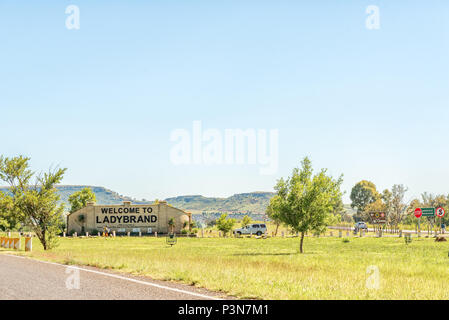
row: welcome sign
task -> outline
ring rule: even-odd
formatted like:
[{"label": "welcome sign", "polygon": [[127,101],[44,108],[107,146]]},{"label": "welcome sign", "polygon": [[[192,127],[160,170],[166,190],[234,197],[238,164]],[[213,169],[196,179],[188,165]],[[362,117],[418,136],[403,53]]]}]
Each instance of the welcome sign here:
[{"label": "welcome sign", "polygon": [[152,207],[131,206],[129,207],[95,207],[95,223],[97,227],[105,227],[103,226],[118,228],[150,227],[155,226],[158,221],[158,215]]}]

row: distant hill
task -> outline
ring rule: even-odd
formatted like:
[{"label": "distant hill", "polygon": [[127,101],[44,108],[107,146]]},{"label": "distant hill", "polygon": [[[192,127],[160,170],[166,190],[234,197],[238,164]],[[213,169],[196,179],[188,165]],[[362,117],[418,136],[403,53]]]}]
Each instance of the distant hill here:
[{"label": "distant hill", "polygon": [[[265,212],[265,209],[274,193],[266,192],[255,192],[251,193],[236,194],[230,197],[226,198],[205,197],[200,195],[188,196],[181,196],[165,199],[172,206],[195,213],[208,212],[226,212],[262,214]],[[81,185],[77,186],[73,185],[61,185],[56,187],[61,197],[61,202],[65,203],[67,212],[70,208],[68,201],[69,196],[75,192],[87,187],[92,189],[96,196],[97,203],[107,205],[120,204],[124,201],[131,201],[136,204],[148,204],[154,201],[140,200],[131,197],[118,194],[118,193],[103,187],[95,186]],[[0,191],[4,192],[8,192],[8,187],[0,187]]]},{"label": "distant hill", "polygon": [[[57,186],[58,192],[61,197],[61,202],[66,203],[66,209],[69,210],[70,206],[68,202],[68,199],[70,195],[87,187],[92,189],[96,196],[97,203],[106,205],[121,204],[125,201],[131,201],[134,203],[139,204],[152,203],[152,201],[140,201],[136,199],[126,196],[118,194],[118,193],[103,187],[83,185],[61,185]],[[0,187],[0,192],[9,192],[8,187]]]},{"label": "distant hill", "polygon": [[[172,206],[195,213],[209,212],[214,213],[226,212],[231,213],[260,214],[264,214],[271,198],[276,193],[270,192],[252,192],[248,193],[236,194],[227,198],[211,197],[205,197],[201,195],[190,195],[174,197],[164,199]],[[61,202],[65,202],[67,212],[70,208],[68,201],[69,196],[75,192],[87,187],[91,188],[96,195],[97,203],[106,205],[121,204],[125,201],[131,201],[136,204],[148,204],[154,202],[143,199],[141,201],[131,197],[118,194],[118,193],[103,187],[83,185],[61,185],[56,187],[61,197]],[[350,215],[354,212],[349,205],[344,205],[345,208]],[[0,187],[0,191],[4,192],[8,192],[8,187]]]},{"label": "distant hill", "polygon": [[180,196],[166,199],[167,202],[175,207],[190,211],[194,213],[203,212],[236,212],[258,214],[264,214],[270,200],[275,194],[271,192],[254,192],[248,193],[236,194],[227,198],[205,197],[200,195]]}]

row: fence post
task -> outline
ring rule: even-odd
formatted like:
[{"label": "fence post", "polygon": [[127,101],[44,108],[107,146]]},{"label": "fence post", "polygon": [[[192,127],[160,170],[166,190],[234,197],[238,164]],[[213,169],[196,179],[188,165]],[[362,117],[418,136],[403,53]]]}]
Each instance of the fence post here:
[{"label": "fence post", "polygon": [[20,238],[16,238],[14,242],[14,249],[19,250],[20,250],[21,242],[21,238],[19,237]]},{"label": "fence post", "polygon": [[32,237],[26,237],[25,240],[25,251],[32,251]]}]

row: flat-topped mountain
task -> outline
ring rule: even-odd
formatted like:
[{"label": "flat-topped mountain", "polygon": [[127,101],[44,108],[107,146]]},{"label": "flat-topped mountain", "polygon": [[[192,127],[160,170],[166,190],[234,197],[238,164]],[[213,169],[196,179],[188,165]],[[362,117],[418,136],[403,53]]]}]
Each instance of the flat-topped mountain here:
[{"label": "flat-topped mountain", "polygon": [[[254,192],[248,193],[236,194],[227,198],[209,197],[198,195],[179,196],[165,199],[172,206],[185,210],[191,211],[192,213],[211,212],[249,213],[254,214],[264,214],[270,199],[274,194],[270,192]],[[127,196],[121,195],[118,193],[103,187],[83,185],[60,185],[56,187],[61,197],[61,202],[65,202],[67,212],[70,208],[68,201],[69,196],[75,192],[87,187],[92,189],[96,196],[97,203],[107,205],[120,204],[124,201],[131,201],[136,204],[144,204],[154,202],[144,199],[140,200]],[[8,187],[0,187],[0,191],[4,192],[8,192]]]},{"label": "flat-topped mountain", "polygon": [[166,199],[169,204],[182,209],[192,211],[193,213],[206,211],[207,212],[237,212],[259,214],[264,214],[270,200],[275,194],[271,192],[253,192],[249,193],[236,194],[226,198],[210,197],[206,197],[199,195],[180,196]]}]

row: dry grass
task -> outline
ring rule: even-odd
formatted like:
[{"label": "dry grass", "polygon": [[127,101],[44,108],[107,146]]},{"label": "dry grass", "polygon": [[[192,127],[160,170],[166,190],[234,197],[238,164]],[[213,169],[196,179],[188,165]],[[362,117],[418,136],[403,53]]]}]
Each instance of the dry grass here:
[{"label": "dry grass", "polygon": [[[115,238],[61,239],[59,248],[45,253],[35,239],[34,250],[30,255],[37,258],[69,264],[87,265],[147,276],[158,279],[177,281],[231,294],[243,298],[284,299],[448,299],[447,279],[449,275],[448,243],[435,243],[433,239],[415,238],[411,244],[406,245],[403,238],[351,238],[348,243],[344,243],[341,238],[305,238],[305,254],[298,254],[299,238],[244,239],[224,238],[179,238],[176,246],[170,247],[165,244],[165,238],[124,238]],[[367,267],[372,265],[377,266],[380,272],[380,289],[376,290],[366,288]]]}]

